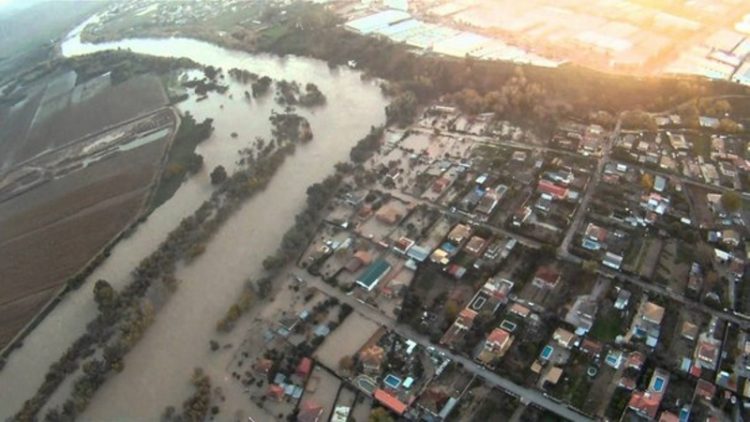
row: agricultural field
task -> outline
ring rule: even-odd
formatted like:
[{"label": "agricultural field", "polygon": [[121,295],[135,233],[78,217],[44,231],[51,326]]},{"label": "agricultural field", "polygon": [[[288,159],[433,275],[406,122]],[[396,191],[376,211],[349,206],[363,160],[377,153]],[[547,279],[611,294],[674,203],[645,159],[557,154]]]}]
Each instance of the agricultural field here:
[{"label": "agricultural field", "polygon": [[[17,145],[12,153],[15,163],[27,160],[51,148],[62,147],[80,138],[103,130],[152,111],[167,104],[167,98],[159,79],[154,76],[143,76],[128,80],[120,84],[107,87],[110,81],[97,78],[75,87],[42,102],[33,119],[26,138],[22,145]],[[46,87],[49,91],[51,83]],[[93,89],[87,85],[95,85]]]},{"label": "agricultural field", "polygon": [[166,96],[157,77],[138,77],[111,88],[107,79],[95,78],[96,90],[92,84],[74,86],[71,74],[51,80],[38,94],[26,100],[15,112],[27,117],[15,135],[7,131],[1,132],[4,157],[0,201],[0,269],[3,281],[0,291],[0,312],[4,317],[0,329],[0,347],[5,345],[54,295],[68,279],[79,271],[109,243],[143,214],[155,181],[161,173],[163,159],[176,130],[178,119],[173,111],[165,108]]}]

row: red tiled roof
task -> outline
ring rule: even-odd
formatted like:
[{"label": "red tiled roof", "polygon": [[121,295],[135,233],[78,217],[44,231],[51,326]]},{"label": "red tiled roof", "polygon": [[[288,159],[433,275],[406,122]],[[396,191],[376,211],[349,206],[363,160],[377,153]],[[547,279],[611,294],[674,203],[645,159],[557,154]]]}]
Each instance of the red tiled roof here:
[{"label": "red tiled roof", "polygon": [[459,318],[460,318],[465,322],[472,322],[476,316],[477,312],[469,308],[464,308],[459,314]]},{"label": "red tiled roof", "polygon": [[305,357],[300,360],[300,361],[296,369],[296,374],[304,378],[306,378],[309,374],[311,370],[312,366],[312,361],[309,357]]},{"label": "red tiled roof", "polygon": [[505,343],[510,336],[508,332],[504,330],[499,328],[495,328],[490,334],[487,338],[487,343],[495,343],[501,345]]},{"label": "red tiled roof", "polygon": [[557,185],[547,180],[540,180],[538,184],[538,189],[540,192],[549,194],[557,198],[561,199],[566,197],[568,193],[568,189]]},{"label": "red tiled roof", "polygon": [[698,365],[696,364],[692,366],[689,372],[690,374],[691,375],[695,377],[700,377],[700,376],[702,372],[701,367]]},{"label": "red tiled roof", "polygon": [[660,416],[659,422],[679,422],[679,417],[673,413],[666,411],[665,410]]},{"label": "red tiled roof", "polygon": [[548,284],[552,285],[556,284],[560,276],[559,272],[551,267],[547,266],[543,266],[538,269],[535,274],[534,278],[539,279]]},{"label": "red tiled roof", "polygon": [[652,418],[655,418],[661,402],[662,396],[661,394],[657,394],[640,392],[634,392],[631,397],[628,406],[633,409]]},{"label": "red tiled roof", "polygon": [[310,400],[302,402],[297,417],[297,422],[318,422],[323,412],[323,407]]},{"label": "red tiled roof", "polygon": [[277,399],[283,397],[284,393],[284,388],[276,384],[270,384],[267,393],[270,396],[277,398]]},{"label": "red tiled roof", "polygon": [[379,402],[393,411],[399,415],[401,415],[407,410],[407,405],[399,400],[394,396],[382,389],[377,389],[374,393],[374,398]]},{"label": "red tiled roof", "polygon": [[628,367],[631,367],[636,369],[640,369],[643,365],[645,361],[645,356],[641,352],[635,351],[628,355],[627,363]]},{"label": "red tiled roof", "polygon": [[586,339],[581,343],[581,350],[588,354],[595,355],[601,353],[603,346],[600,342],[594,340]]},{"label": "red tiled roof", "polygon": [[699,379],[696,385],[695,391],[695,395],[699,397],[703,398],[707,400],[711,400],[714,396],[716,392],[716,386],[710,382],[703,379]]}]

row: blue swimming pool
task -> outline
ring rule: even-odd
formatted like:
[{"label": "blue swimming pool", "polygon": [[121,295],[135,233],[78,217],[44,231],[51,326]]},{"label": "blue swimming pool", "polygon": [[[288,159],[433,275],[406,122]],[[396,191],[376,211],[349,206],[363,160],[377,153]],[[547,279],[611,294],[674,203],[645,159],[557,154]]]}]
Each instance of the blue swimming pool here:
[{"label": "blue swimming pool", "polygon": [[541,353],[541,358],[547,360],[549,359],[552,354],[554,350],[550,345],[546,345],[543,349]]},{"label": "blue swimming pool", "polygon": [[398,388],[401,384],[401,379],[396,376],[392,374],[388,374],[383,380],[384,384],[390,388],[394,389]]}]

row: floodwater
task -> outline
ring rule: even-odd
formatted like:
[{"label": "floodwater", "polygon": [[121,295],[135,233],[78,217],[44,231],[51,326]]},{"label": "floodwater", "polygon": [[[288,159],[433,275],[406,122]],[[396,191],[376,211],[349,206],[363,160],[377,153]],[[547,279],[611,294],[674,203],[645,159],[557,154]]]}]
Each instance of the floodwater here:
[{"label": "floodwater", "polygon": [[[179,288],[158,314],[155,322],[140,342],[126,357],[124,371],[107,381],[97,393],[83,419],[88,420],[155,419],[168,404],[179,406],[189,393],[188,381],[194,367],[210,364],[208,340],[215,336],[215,324],[235,299],[245,280],[259,272],[263,258],[273,252],[303,206],[307,187],[331,174],[335,163],[348,160],[349,149],[374,126],[384,123],[386,101],[375,82],[362,82],[359,72],[344,68],[330,69],[325,62],[304,58],[249,54],[190,39],[136,39],[97,45],[82,44],[78,36],[81,25],[62,44],[63,55],[74,56],[106,49],[121,48],[148,55],[186,57],[200,63],[228,69],[236,67],[274,78],[315,83],[327,97],[327,105],[316,109],[298,109],[310,122],[314,135],[313,141],[299,146],[294,154],[287,158],[265,190],[246,202],[215,235],[202,255],[189,265],[178,269]],[[91,292],[96,279],[106,279],[118,289],[128,284],[130,271],[160,243],[182,218],[192,213],[212,192],[208,174],[219,163],[230,171],[236,167],[239,150],[252,144],[257,135],[270,140],[270,110],[282,111],[270,93],[266,98],[247,100],[243,93],[251,87],[235,83],[226,75],[229,90],[224,94],[211,93],[205,101],[196,102],[194,96],[179,105],[180,112],[190,112],[199,121],[209,117],[214,119],[215,132],[197,148],[204,159],[204,169],[184,182],[173,198],[154,211],[132,235],[118,244],[107,259],[77,292],[68,295],[40,325],[26,337],[23,348],[12,353],[0,375],[0,421],[11,415],[39,388],[47,369],[85,329],[85,324],[95,316],[96,309]],[[69,386],[67,382],[51,402],[61,403]]]}]

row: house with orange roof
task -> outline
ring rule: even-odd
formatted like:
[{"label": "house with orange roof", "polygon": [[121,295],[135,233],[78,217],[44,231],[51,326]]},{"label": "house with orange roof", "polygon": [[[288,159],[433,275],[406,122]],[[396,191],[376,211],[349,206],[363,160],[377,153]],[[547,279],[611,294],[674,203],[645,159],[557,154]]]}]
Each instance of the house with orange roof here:
[{"label": "house with orange roof", "polygon": [[513,343],[513,338],[510,333],[500,328],[495,328],[486,338],[483,346],[476,359],[485,365],[491,365],[496,360],[502,358]]},{"label": "house with orange roof", "polygon": [[468,330],[473,326],[473,322],[477,315],[477,312],[469,308],[464,308],[459,314],[455,321],[449,328],[440,340],[440,344],[452,347],[457,340],[463,337]]},{"label": "house with orange roof", "polygon": [[285,392],[283,387],[279,385],[275,384],[270,384],[267,391],[266,395],[270,398],[277,400],[281,400],[284,396]]},{"label": "house with orange roof", "polygon": [[539,267],[536,272],[532,281],[533,285],[539,288],[547,288],[551,289],[555,287],[559,281],[561,277],[560,272],[551,266],[545,265],[546,266]]},{"label": "house with orange roof", "polygon": [[663,307],[652,302],[644,301],[638,311],[633,324],[632,335],[636,338],[645,339],[646,344],[651,347],[656,347],[660,334],[661,323],[664,317],[665,311]]},{"label": "house with orange roof", "polygon": [[545,179],[541,179],[538,184],[537,190],[541,193],[550,195],[556,199],[561,200],[566,199],[569,193],[568,189],[564,187],[556,185],[552,182]]},{"label": "house with orange roof", "polygon": [[359,355],[359,359],[363,366],[364,372],[368,374],[379,374],[381,369],[382,364],[385,358],[385,350],[381,347],[375,344],[374,344],[360,351]]},{"label": "house with orange roof", "polygon": [[378,402],[395,413],[400,416],[404,414],[408,406],[408,405],[402,402],[396,397],[386,391],[382,389],[376,389],[373,396]]},{"label": "house with orange roof", "polygon": [[628,408],[640,415],[651,419],[655,419],[665,392],[669,382],[669,374],[662,369],[657,368],[652,375],[649,385],[645,391],[634,391],[628,404]]}]

